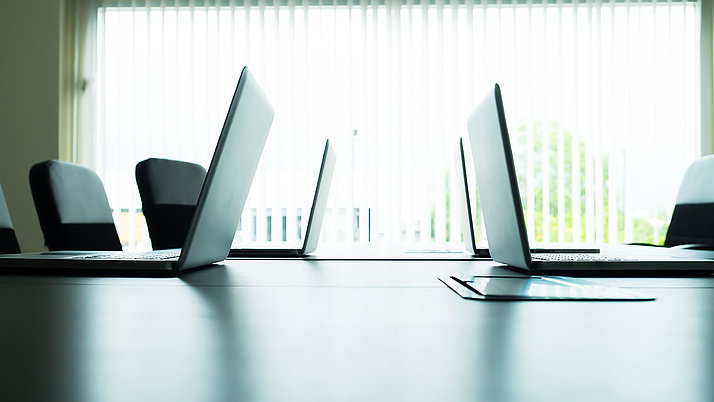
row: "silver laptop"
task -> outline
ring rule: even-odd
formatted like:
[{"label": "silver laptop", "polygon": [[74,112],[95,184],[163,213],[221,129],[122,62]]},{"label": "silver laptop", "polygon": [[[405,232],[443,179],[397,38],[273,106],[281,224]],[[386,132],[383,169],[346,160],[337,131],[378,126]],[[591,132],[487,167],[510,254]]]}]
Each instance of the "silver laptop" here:
[{"label": "silver laptop", "polygon": [[493,260],[530,273],[570,275],[593,274],[633,274],[670,272],[676,274],[698,274],[714,272],[714,260],[691,257],[699,254],[681,250],[641,246],[617,246],[611,252],[554,254],[546,253],[531,253],[525,223],[508,130],[499,86],[495,85],[487,94],[468,119],[468,128],[484,221],[490,252]]},{"label": "silver laptop", "polygon": [[324,217],[329,190],[334,172],[336,163],[336,154],[328,138],[326,141],[316,185],[314,196],[307,223],[306,233],[301,248],[235,248],[230,250],[229,257],[271,257],[275,258],[296,257],[301,257],[307,254],[314,252],[317,246],[322,224]]},{"label": "silver laptop", "polygon": [[50,269],[75,270],[87,272],[111,271],[158,272],[176,273],[222,261],[227,257],[241,214],[274,117],[274,110],[258,84],[245,67],[240,76],[203,185],[183,249],[153,251],[144,253],[63,251],[0,256],[0,269],[18,269],[28,273],[32,269]]},{"label": "silver laptop", "polygon": [[[467,162],[464,146],[463,138],[459,138],[459,146],[457,150],[457,184],[463,197],[461,201],[462,229],[463,240],[466,253],[472,255],[477,258],[490,258],[490,254],[487,247],[478,247],[476,240],[475,228],[473,216],[472,202],[469,184]],[[592,247],[566,247],[554,246],[550,247],[531,248],[531,253],[599,253],[601,249]]]}]

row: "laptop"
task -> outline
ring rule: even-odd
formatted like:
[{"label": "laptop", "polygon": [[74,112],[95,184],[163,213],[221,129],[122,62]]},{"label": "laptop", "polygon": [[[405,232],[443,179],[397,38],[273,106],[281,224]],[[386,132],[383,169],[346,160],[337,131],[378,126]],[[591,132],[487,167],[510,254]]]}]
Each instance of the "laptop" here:
[{"label": "laptop", "polygon": [[336,163],[336,154],[328,138],[325,145],[313,200],[308,219],[306,232],[301,248],[235,248],[230,250],[229,257],[271,257],[275,258],[298,257],[314,252],[317,246],[325,211],[329,190],[334,172]]},{"label": "laptop", "polygon": [[255,79],[245,67],[241,73],[202,188],[183,248],[179,249],[154,251],[142,253],[99,251],[61,251],[0,256],[0,269],[16,269],[22,272],[29,272],[33,269],[56,269],[87,272],[112,271],[178,273],[222,261],[227,257],[244,205],[273,120],[274,110]]},{"label": "laptop", "polygon": [[[472,255],[477,258],[490,258],[489,248],[485,247],[478,247],[476,241],[475,229],[471,199],[471,194],[469,188],[467,161],[465,154],[463,138],[459,138],[459,146],[457,150],[457,159],[458,165],[456,169],[457,173],[457,185],[464,197],[461,201],[462,229],[463,240],[466,253]],[[597,248],[577,247],[554,247],[536,248],[532,248],[530,253],[599,253],[601,249]]]},{"label": "laptop", "polygon": [[530,274],[569,275],[599,275],[628,274],[641,275],[645,273],[700,274],[714,272],[714,260],[692,257],[697,254],[681,250],[642,246],[615,246],[612,251],[597,253],[531,253],[525,223],[511,146],[500,89],[497,84],[487,94],[468,119],[468,129],[483,215],[492,260]]}]

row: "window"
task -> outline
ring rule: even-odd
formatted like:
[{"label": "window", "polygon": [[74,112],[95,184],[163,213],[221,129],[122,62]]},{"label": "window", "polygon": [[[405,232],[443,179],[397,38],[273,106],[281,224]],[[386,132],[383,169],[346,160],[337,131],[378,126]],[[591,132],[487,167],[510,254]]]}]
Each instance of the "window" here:
[{"label": "window", "polygon": [[[321,240],[328,242],[388,242],[410,247],[460,247],[461,233],[454,159],[458,136],[467,137],[465,120],[484,93],[496,81],[502,86],[530,237],[537,242],[662,242],[683,170],[699,156],[699,3],[695,1],[427,1],[196,1],[102,2],[96,7],[96,49],[88,55],[97,63],[84,94],[86,109],[95,111],[97,118],[80,128],[79,137],[91,137],[91,144],[77,158],[96,169],[105,182],[125,245],[149,247],[133,176],[135,163],[150,156],[189,160],[208,165],[240,68],[249,65],[276,108],[277,115],[235,239],[240,242],[295,241],[304,230],[303,212],[309,208],[324,138],[331,137],[338,149],[338,163]],[[480,215],[477,219],[480,240],[484,241]]]}]

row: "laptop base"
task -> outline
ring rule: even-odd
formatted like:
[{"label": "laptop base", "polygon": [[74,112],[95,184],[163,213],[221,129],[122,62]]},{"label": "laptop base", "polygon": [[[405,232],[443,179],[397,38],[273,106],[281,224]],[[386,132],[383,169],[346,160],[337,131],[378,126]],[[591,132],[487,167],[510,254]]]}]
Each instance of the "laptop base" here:
[{"label": "laptop base", "polygon": [[306,256],[301,249],[231,249],[227,258],[300,258]]},{"label": "laptop base", "polygon": [[[601,252],[601,248],[568,248],[566,247],[562,248],[550,247],[545,248],[534,248],[530,249],[530,253],[541,253],[545,254],[549,253],[556,254],[564,254],[568,253],[579,254],[596,254]],[[484,258],[491,258],[488,248],[479,248],[475,254],[477,257]]]},{"label": "laptop base", "polygon": [[47,275],[66,276],[95,277],[99,276],[106,277],[174,277],[184,273],[212,266],[210,265],[203,267],[184,270],[179,271],[173,267],[168,267],[161,264],[159,268],[155,263],[143,269],[139,268],[135,265],[128,267],[125,265],[103,264],[99,264],[95,261],[87,264],[74,262],[68,263],[63,263],[57,260],[37,261],[32,262],[19,259],[2,258],[0,261],[0,275]]},{"label": "laptop base", "polygon": [[527,269],[511,266],[503,266],[503,268],[522,274],[531,276],[536,275],[580,277],[668,277],[712,277],[712,262],[705,261],[700,263],[693,264],[689,263],[683,264],[667,263],[672,266],[665,267],[660,263],[649,266],[640,262],[635,264],[624,262],[620,263],[614,262],[585,264],[581,262],[571,264],[563,263],[554,264],[550,263],[545,264],[535,263],[533,269]]}]

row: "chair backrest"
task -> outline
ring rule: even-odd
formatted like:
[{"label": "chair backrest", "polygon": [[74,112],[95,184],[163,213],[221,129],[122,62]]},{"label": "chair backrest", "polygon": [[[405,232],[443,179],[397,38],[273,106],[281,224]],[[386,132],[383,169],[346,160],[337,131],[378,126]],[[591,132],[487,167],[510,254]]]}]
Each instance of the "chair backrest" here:
[{"label": "chair backrest", "polygon": [[198,164],[166,159],[151,158],[140,162],[136,166],[136,179],[151,240],[153,249],[181,248],[184,244],[206,174],[206,170]]},{"label": "chair backrest", "polygon": [[29,176],[32,195],[47,247],[52,251],[59,250],[123,250],[114,223],[104,186],[96,173],[89,169],[75,164],[53,160],[35,164],[31,169]]},{"label": "chair backrest", "polygon": [[20,249],[10,217],[9,213],[1,186],[0,187],[0,254],[20,253]]},{"label": "chair backrest", "polygon": [[664,245],[669,247],[686,244],[701,244],[714,248],[714,156],[707,156],[693,163],[687,170],[681,183],[672,217],[666,236]]}]

